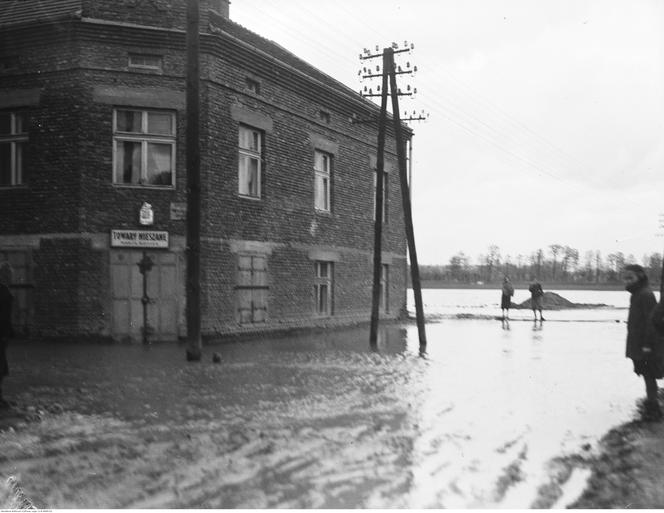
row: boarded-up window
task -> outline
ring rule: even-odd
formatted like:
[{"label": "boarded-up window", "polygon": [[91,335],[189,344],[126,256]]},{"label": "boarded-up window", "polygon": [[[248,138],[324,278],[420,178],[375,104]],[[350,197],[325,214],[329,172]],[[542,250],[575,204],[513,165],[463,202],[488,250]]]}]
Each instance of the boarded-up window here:
[{"label": "boarded-up window", "polygon": [[237,303],[238,323],[243,324],[265,323],[267,319],[268,291],[269,291],[267,277],[267,258],[263,255],[258,255],[240,254],[238,257],[237,280]]}]

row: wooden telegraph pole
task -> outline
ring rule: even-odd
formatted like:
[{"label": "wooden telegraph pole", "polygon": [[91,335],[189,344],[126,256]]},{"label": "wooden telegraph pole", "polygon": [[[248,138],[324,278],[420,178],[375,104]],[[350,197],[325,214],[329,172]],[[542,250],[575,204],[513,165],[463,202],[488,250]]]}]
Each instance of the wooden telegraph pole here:
[{"label": "wooden telegraph pole", "polygon": [[[373,282],[372,295],[372,304],[370,338],[370,347],[377,348],[377,332],[379,316],[380,290],[382,270],[382,233],[384,202],[384,153],[386,126],[387,117],[386,113],[387,103],[388,79],[387,74],[383,73],[382,81],[381,108],[378,127],[378,141],[376,165],[375,217],[374,232]],[[387,63],[387,54],[383,54],[383,69]]]},{"label": "wooden telegraph pole", "polygon": [[186,313],[188,346],[186,352],[186,361],[200,361],[202,354],[200,304],[200,221],[201,217],[200,196],[200,163],[199,130],[200,117],[199,86],[199,0],[187,0],[187,25],[186,40],[187,54],[186,87],[186,144],[187,190],[186,255],[187,259],[186,286]]},{"label": "wooden telegraph pole", "polygon": [[[399,105],[398,96],[409,95],[413,93],[403,93],[397,88],[396,75],[415,72],[417,67],[404,71],[395,69],[394,53],[409,52],[413,47],[406,44],[404,49],[386,48],[382,51],[383,63],[382,74],[374,74],[365,68],[359,74],[363,78],[383,77],[382,90],[379,94],[365,88],[361,95],[371,97],[381,96],[381,108],[379,121],[376,188],[376,215],[375,215],[372,304],[370,343],[372,347],[376,347],[382,264],[381,260],[382,244],[383,183],[385,127],[387,114],[387,96],[388,78],[392,104],[392,115],[394,127],[405,226],[410,260],[411,278],[415,301],[420,350],[424,349],[427,344],[421,290],[421,286],[413,226],[405,143],[402,131],[402,122],[399,115]],[[360,56],[361,60],[378,58],[381,54],[372,55],[367,49]],[[407,118],[409,120],[424,120],[423,116]]]}]

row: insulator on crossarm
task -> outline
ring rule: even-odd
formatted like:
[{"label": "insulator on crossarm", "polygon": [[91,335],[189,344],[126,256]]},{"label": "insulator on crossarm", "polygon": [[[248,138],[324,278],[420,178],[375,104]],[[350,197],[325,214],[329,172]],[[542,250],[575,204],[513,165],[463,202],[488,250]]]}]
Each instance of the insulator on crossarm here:
[{"label": "insulator on crossarm", "polygon": [[377,92],[380,92],[380,87],[382,86],[378,85],[377,88]]},{"label": "insulator on crossarm", "polygon": [[369,94],[373,94],[373,92],[371,88],[369,90]]},{"label": "insulator on crossarm", "polygon": [[409,85],[407,85],[407,91],[410,92],[411,88],[411,86]]},{"label": "insulator on crossarm", "polygon": [[378,46],[377,44],[375,48],[376,52],[379,52],[380,50],[379,44]]},{"label": "insulator on crossarm", "polygon": [[397,91],[399,95],[400,93],[401,95],[401,90],[399,87]]},{"label": "insulator on crossarm", "polygon": [[368,90],[368,86],[365,85],[364,88],[364,89],[365,94]]},{"label": "insulator on crossarm", "polygon": [[415,44],[411,43],[410,48],[412,50],[414,50],[414,45]]},{"label": "insulator on crossarm", "polygon": [[401,72],[402,70],[401,66],[398,66],[398,72]]},{"label": "insulator on crossarm", "polygon": [[413,71],[416,73],[418,70],[417,66],[416,65],[413,67]]},{"label": "insulator on crossarm", "polygon": [[379,72],[380,70],[380,65],[377,65],[376,67],[376,71]]},{"label": "insulator on crossarm", "polygon": [[411,62],[407,61],[406,66],[408,68],[410,68],[410,63]]}]

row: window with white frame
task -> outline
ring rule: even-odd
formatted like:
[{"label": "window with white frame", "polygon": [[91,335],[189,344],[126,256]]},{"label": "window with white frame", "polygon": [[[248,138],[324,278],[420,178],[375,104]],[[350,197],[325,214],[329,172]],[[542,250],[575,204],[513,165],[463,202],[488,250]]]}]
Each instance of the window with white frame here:
[{"label": "window with white frame", "polygon": [[236,288],[237,292],[237,310],[238,322],[244,325],[248,324],[263,323],[267,321],[268,295],[269,290],[267,279],[267,257],[264,255],[238,254],[237,284]]},{"label": "window with white frame", "polygon": [[113,183],[117,185],[152,186],[158,187],[163,186],[173,187],[175,183],[176,133],[176,118],[174,112],[130,109],[115,109],[113,121]]},{"label": "window with white frame", "polygon": [[257,198],[261,197],[262,150],[262,143],[263,135],[261,131],[248,126],[240,125],[239,130],[239,165],[238,172],[239,194],[246,197]]},{"label": "window with white frame", "polygon": [[13,111],[0,112],[0,187],[7,186],[16,186],[24,183],[24,175],[23,160],[24,152],[28,139],[25,113]]},{"label": "window with white frame", "polygon": [[389,266],[386,264],[382,264],[381,269],[380,288],[379,305],[382,311],[387,312],[389,311]]},{"label": "window with white frame", "polygon": [[333,312],[332,306],[333,292],[333,262],[323,261],[315,261],[315,279],[314,284],[315,306],[315,314],[323,316],[330,316]]},{"label": "window with white frame", "polygon": [[329,212],[331,211],[330,191],[331,187],[331,169],[332,155],[315,149],[314,160],[314,174],[315,176],[314,189],[315,209],[320,211]]},{"label": "window with white frame", "polygon": [[[383,192],[382,219],[383,223],[387,224],[388,220],[388,173],[384,171],[383,174]],[[376,221],[377,196],[376,198],[377,174],[377,170],[374,170],[373,177],[373,216],[373,220]]]}]

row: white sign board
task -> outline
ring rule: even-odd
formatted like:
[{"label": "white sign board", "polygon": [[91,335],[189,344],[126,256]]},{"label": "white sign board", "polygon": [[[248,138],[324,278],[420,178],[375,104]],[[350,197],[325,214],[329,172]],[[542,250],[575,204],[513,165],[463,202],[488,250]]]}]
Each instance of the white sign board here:
[{"label": "white sign board", "polygon": [[111,247],[124,247],[147,248],[169,248],[169,233],[165,231],[135,230],[111,230]]}]

